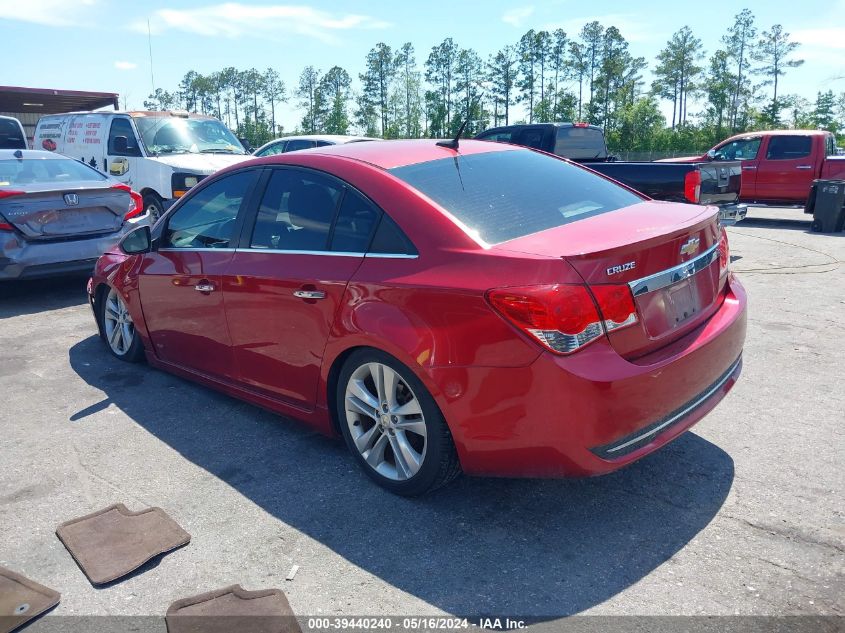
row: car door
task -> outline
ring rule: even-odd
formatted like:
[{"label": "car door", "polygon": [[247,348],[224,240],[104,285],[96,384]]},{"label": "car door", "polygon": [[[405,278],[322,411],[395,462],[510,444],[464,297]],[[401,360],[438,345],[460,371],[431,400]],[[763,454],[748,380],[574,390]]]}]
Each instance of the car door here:
[{"label": "car door", "polygon": [[380,212],[360,194],[344,183],[324,174],[301,168],[267,168],[263,193],[252,223],[245,224],[240,246],[226,269],[223,290],[234,355],[241,380],[251,388],[305,409],[313,409],[324,348],[350,278],[361,264]]},{"label": "car door", "polygon": [[106,148],[106,156],[103,163],[108,166],[108,175],[130,186],[137,180],[137,163],[142,154],[136,133],[129,117],[117,116],[111,120]]},{"label": "car door", "polygon": [[759,164],[757,172],[757,197],[764,200],[803,202],[806,198],[815,175],[812,157],[812,149],[813,137],[806,135],[774,135],[769,138],[763,159]]},{"label": "car door", "polygon": [[231,344],[223,306],[222,276],[233,256],[243,220],[242,212],[260,174],[259,169],[244,169],[224,176],[201,186],[174,209],[166,218],[156,250],[144,257],[139,276],[139,288],[143,313],[156,356],[162,360],[210,376],[233,379],[235,375]]},{"label": "car door", "polygon": [[716,148],[716,160],[741,161],[742,166],[740,199],[745,200],[753,200],[758,195],[757,188],[757,174],[760,162],[759,158],[762,139],[761,135],[732,140]]}]

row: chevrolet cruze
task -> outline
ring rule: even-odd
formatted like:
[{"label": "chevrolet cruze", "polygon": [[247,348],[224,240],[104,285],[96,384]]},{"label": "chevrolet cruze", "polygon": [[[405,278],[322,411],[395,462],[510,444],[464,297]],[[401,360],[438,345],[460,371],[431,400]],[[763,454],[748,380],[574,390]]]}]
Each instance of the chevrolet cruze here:
[{"label": "chevrolet cruze", "polygon": [[115,357],[161,368],[302,421],[324,433],[342,435],[361,468],[379,484],[396,493],[412,496],[443,486],[459,474],[518,476],[583,476],[610,472],[649,454],[687,430],[720,401],[739,377],[746,325],[746,293],[729,269],[728,240],[712,208],[654,201],[568,161],[523,148],[479,141],[441,142],[423,140],[350,144],[256,159],[233,166],[203,181],[164,215],[152,230],[142,226],[99,260],[88,290],[100,334]]}]

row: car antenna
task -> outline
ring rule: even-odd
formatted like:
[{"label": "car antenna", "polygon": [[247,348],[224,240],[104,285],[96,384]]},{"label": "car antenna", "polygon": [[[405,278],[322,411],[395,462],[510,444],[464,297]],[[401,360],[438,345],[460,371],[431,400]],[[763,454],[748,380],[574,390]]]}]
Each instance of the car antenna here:
[{"label": "car antenna", "polygon": [[445,140],[439,141],[435,144],[438,146],[446,147],[457,151],[459,147],[459,139],[465,128],[469,120],[470,119],[466,119],[462,124],[458,130],[454,138],[449,140]]}]

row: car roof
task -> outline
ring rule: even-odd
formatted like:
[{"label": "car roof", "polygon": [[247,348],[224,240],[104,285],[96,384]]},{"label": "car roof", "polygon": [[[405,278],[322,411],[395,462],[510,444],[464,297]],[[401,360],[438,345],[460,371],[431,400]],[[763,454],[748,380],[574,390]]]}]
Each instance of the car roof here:
[{"label": "car roof", "polygon": [[39,150],[26,150],[4,149],[0,149],[0,160],[20,159],[15,155],[19,153],[23,154],[19,158],[26,159],[54,159],[75,160],[67,156],[47,151]]},{"label": "car roof", "polygon": [[[342,157],[368,163],[382,169],[389,169],[458,156],[508,151],[531,151],[518,146],[465,139],[460,141],[458,150],[436,145],[439,141],[435,139],[421,139],[419,140],[388,140],[376,143],[351,143],[340,145],[334,145],[304,150],[289,154],[294,157],[298,154],[318,154]],[[269,158],[280,159],[288,154],[279,154]]]},{"label": "car roof", "polygon": [[725,140],[728,141],[739,139],[760,137],[765,135],[778,136],[822,136],[832,134],[828,131],[824,130],[809,130],[795,129],[793,130],[766,130],[749,132],[737,134]]}]

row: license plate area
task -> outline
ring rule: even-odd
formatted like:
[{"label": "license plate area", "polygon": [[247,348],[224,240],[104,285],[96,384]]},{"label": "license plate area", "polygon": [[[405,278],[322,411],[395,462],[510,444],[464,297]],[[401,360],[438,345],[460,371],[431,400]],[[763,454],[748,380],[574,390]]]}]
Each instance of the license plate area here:
[{"label": "license plate area", "polygon": [[658,339],[671,334],[677,330],[698,322],[708,314],[708,308],[714,304],[718,293],[718,259],[710,265],[691,276],[675,283],[637,296],[636,303],[646,332],[649,338]]}]

